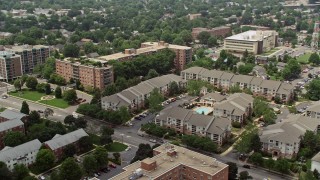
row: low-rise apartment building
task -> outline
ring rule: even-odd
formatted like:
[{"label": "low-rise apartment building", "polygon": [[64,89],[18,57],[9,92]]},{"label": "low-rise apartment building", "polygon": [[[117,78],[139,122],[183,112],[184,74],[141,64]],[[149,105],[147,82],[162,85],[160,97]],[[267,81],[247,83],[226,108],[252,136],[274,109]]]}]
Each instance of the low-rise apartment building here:
[{"label": "low-rise apartment building", "polygon": [[123,54],[122,52],[109,55],[105,56],[100,56],[98,59],[105,61],[115,60],[120,61],[127,61],[132,59],[137,56],[142,55],[150,55],[167,48],[175,52],[176,56],[174,60],[174,63],[177,70],[183,70],[186,64],[187,64],[192,61],[192,51],[191,47],[175,45],[166,43],[163,41],[159,41],[161,42],[146,42],[141,44],[141,48],[137,49],[126,49]]},{"label": "low-rise apartment building", "polygon": [[16,131],[20,132],[24,134],[25,132],[24,124],[21,120],[15,119],[11,120],[5,121],[1,123],[0,124],[0,149],[4,147],[5,145],[3,141],[5,136],[6,136],[8,132],[15,131]]},{"label": "low-rise apartment building", "polygon": [[242,53],[246,51],[246,50],[250,53],[257,54],[261,54],[268,51],[277,46],[277,42],[278,34],[276,31],[255,31],[251,30],[225,38],[224,43],[224,49],[231,52]]},{"label": "low-rise apartment building", "polygon": [[198,135],[205,137],[209,137],[213,141],[219,145],[223,144],[229,136],[231,131],[231,120],[223,117],[218,117],[200,114],[199,114],[192,110],[186,109],[179,107],[173,107],[161,111],[155,119],[155,124],[173,129],[178,133]]},{"label": "low-rise apartment building", "polygon": [[313,118],[320,119],[320,102],[318,101],[316,102],[312,102],[314,103],[307,108],[306,109],[306,116]]},{"label": "low-rise apartment building", "polygon": [[260,139],[262,143],[262,150],[271,154],[274,156],[281,157],[291,158],[296,156],[299,151],[301,139],[304,135],[307,130],[311,131],[315,133],[319,132],[320,128],[320,121],[316,119],[304,116],[290,114],[286,119],[282,120],[282,122],[265,127],[260,134]]},{"label": "low-rise apartment building", "polygon": [[169,85],[172,81],[177,83],[179,87],[183,87],[186,85],[186,81],[184,80],[179,76],[172,74],[168,74],[170,75],[165,75],[158,77],[153,78],[142,82],[135,86],[126,89],[118,93],[108,96],[102,98],[101,101],[102,108],[105,109],[117,110],[122,106],[126,107],[130,110],[138,109],[142,107],[144,107],[144,103],[147,98],[149,97],[151,92],[156,88],[158,89],[161,94],[166,95],[168,92]]},{"label": "low-rise apartment building", "polygon": [[274,99],[277,95],[284,102],[288,102],[293,99],[294,91],[294,87],[289,83],[271,80],[266,80],[259,77],[255,77],[246,75],[237,75],[230,73],[222,71],[216,70],[209,70],[204,68],[198,67],[191,67],[181,72],[181,77],[185,80],[202,80],[210,83],[216,87],[221,88],[228,90],[232,86],[239,85],[240,89],[250,89],[253,93],[254,96],[262,96],[270,100]]},{"label": "low-rise apartment building", "polygon": [[205,94],[201,97],[199,102],[197,103],[204,106],[213,107],[214,104],[222,101],[226,100],[226,96],[222,95],[219,93],[207,93]]},{"label": "low-rise apartment building", "polygon": [[88,86],[101,89],[105,88],[108,85],[114,82],[113,67],[109,65],[104,65],[98,60],[91,59],[86,60],[70,59],[58,60],[57,58],[56,63],[56,73],[60,75],[68,81],[72,78],[72,79],[77,80],[79,80],[84,87]]},{"label": "low-rise apartment building", "polygon": [[152,158],[148,158],[141,161],[138,161],[123,168],[125,171],[109,179],[111,180],[132,179],[147,180],[151,179],[155,180],[170,179],[192,179],[215,180],[228,180],[228,175],[229,169],[228,165],[218,161],[214,158],[196,152],[182,147],[166,143],[158,147],[153,150],[154,155]]},{"label": "low-rise apartment building", "polygon": [[44,142],[44,145],[53,152],[57,160],[61,159],[63,156],[64,151],[63,151],[66,146],[72,144],[76,146],[77,151],[79,151],[78,144],[78,142],[82,137],[89,136],[83,129],[78,129],[78,130],[62,135],[56,134],[51,140]]},{"label": "low-rise apartment building", "polygon": [[242,124],[244,123],[244,120],[252,115],[253,101],[253,97],[250,95],[243,93],[234,93],[236,94],[232,94],[224,101],[219,102],[214,105],[214,113],[213,111],[214,116],[222,117],[226,117],[234,122],[238,122]]},{"label": "low-rise apartment building", "polygon": [[216,36],[225,37],[229,34],[231,33],[231,27],[225,26],[220,26],[222,27],[210,28],[212,29],[207,28],[203,28],[199,27],[195,28],[192,29],[192,36],[194,40],[198,39],[198,35],[202,32],[207,32],[212,36]]},{"label": "low-rise apartment building", "polygon": [[50,47],[41,45],[30,46],[28,45],[24,45],[22,46],[6,46],[1,48],[5,50],[6,51],[10,51],[16,54],[20,55],[21,59],[21,63],[22,73],[25,74],[33,73],[33,70],[36,65],[45,63],[46,59],[50,56]]},{"label": "low-rise apartment building", "polygon": [[2,150],[0,152],[0,161],[5,163],[7,166],[9,170],[13,170],[15,165],[20,164],[22,164],[28,167],[29,166],[36,162],[36,156],[42,145],[42,143],[37,139],[34,140],[30,141],[20,145],[13,147],[6,147]]},{"label": "low-rise apartment building", "polygon": [[20,120],[25,123],[26,123],[28,119],[28,115],[15,111],[7,109],[2,112],[0,112],[0,123],[11,120]]},{"label": "low-rise apartment building", "polygon": [[18,55],[12,52],[6,51],[0,51],[0,80],[8,82],[9,81],[11,81],[20,77],[23,75],[22,70],[22,64],[20,55]]}]

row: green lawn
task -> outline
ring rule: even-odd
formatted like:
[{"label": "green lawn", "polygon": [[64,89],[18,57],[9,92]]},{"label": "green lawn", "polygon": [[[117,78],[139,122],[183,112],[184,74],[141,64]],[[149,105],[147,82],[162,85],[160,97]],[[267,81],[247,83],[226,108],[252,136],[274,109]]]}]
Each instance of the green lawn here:
[{"label": "green lawn", "polygon": [[311,53],[307,53],[297,58],[297,61],[302,64],[307,64],[310,62],[308,61],[310,56],[311,56]]},{"label": "green lawn", "polygon": [[51,100],[44,100],[38,101],[41,103],[53,106],[60,108],[65,108],[69,107],[68,101],[67,103],[65,100],[61,99],[53,99]]},{"label": "green lawn", "polygon": [[106,149],[110,152],[120,152],[125,150],[128,146],[124,144],[118,142],[114,142],[111,144],[106,146]]},{"label": "green lawn", "polygon": [[44,93],[40,93],[36,91],[32,91],[24,89],[20,92],[21,91],[9,92],[9,96],[10,95],[18,97],[29,100],[33,101],[37,101],[41,99],[41,97],[45,95]]},{"label": "green lawn", "polygon": [[2,112],[7,109],[3,107],[1,107],[0,110],[0,112]]}]

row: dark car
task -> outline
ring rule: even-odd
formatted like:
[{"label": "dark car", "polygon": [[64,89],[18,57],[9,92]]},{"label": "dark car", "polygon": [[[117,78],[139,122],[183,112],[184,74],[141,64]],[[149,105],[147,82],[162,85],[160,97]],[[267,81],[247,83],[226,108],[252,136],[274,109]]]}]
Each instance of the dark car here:
[{"label": "dark car", "polygon": [[243,168],[251,169],[249,168],[251,168],[250,165],[245,164],[244,166],[243,164]]},{"label": "dark car", "polygon": [[105,168],[101,170],[102,172],[107,173],[109,172],[109,169],[107,168]]},{"label": "dark car", "polygon": [[112,164],[109,164],[109,167],[114,168],[116,168],[116,165]]},{"label": "dark car", "polygon": [[41,110],[36,111],[39,113],[43,113],[43,111]]},{"label": "dark car", "polygon": [[137,116],[133,118],[136,120],[141,120],[141,117]]}]

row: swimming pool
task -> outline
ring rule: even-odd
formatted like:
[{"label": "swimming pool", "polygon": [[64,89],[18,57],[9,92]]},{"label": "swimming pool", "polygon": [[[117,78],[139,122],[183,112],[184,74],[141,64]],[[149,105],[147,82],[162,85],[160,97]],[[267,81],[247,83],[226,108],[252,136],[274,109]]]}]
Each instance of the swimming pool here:
[{"label": "swimming pool", "polygon": [[206,115],[210,114],[213,110],[214,109],[210,107],[200,106],[202,107],[198,107],[193,110],[195,111],[199,114],[203,114]]}]

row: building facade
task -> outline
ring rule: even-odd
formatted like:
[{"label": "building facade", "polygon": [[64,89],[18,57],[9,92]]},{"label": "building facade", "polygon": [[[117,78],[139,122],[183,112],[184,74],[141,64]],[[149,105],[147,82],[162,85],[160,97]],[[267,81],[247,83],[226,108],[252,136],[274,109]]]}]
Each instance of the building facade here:
[{"label": "building facade", "polygon": [[192,31],[192,36],[194,40],[198,39],[198,35],[202,32],[207,32],[212,36],[216,36],[225,37],[229,34],[231,33],[231,27],[223,26],[214,28],[211,29],[207,28],[203,28],[197,27],[199,28],[193,28]]},{"label": "building facade", "polygon": [[4,162],[7,166],[9,170],[13,170],[15,165],[20,164],[22,164],[28,167],[29,166],[36,162],[36,156],[42,145],[42,143],[37,139],[34,140],[30,141],[20,145],[13,147],[7,147],[4,149],[0,151],[0,161]]},{"label": "building facade", "polygon": [[6,81],[7,82],[18,78],[22,76],[23,75],[22,68],[22,64],[20,55],[18,55],[12,52],[6,51],[0,51],[0,77],[2,81]]},{"label": "building facade", "polygon": [[50,56],[50,48],[47,46],[40,45],[32,46],[25,45],[21,46],[10,46],[3,48],[7,51],[11,51],[15,53],[16,54],[20,55],[21,59],[21,61],[22,73],[25,74],[33,73],[33,70],[36,65],[45,63],[46,59]]},{"label": "building facade", "polygon": [[254,31],[250,30],[252,31],[248,31],[235,35],[225,38],[224,43],[224,49],[231,52],[240,53],[247,51],[250,53],[257,54],[261,54],[270,50],[277,46],[277,41],[278,35],[276,31]]},{"label": "building facade", "polygon": [[181,77],[173,74],[168,74],[170,75],[166,75],[158,77],[153,78],[142,82],[135,86],[126,89],[118,93],[108,96],[102,98],[101,101],[102,109],[106,109],[117,110],[122,106],[126,107],[130,110],[135,110],[144,107],[145,100],[149,97],[151,92],[155,89],[158,89],[161,94],[165,95],[168,93],[169,85],[172,82],[176,82],[179,87],[185,87],[186,83]]},{"label": "building facade", "polygon": [[6,136],[8,132],[15,131],[20,132],[24,134],[25,132],[24,124],[21,120],[15,119],[12,120],[10,120],[0,123],[0,149],[1,149],[6,146],[5,145],[3,141],[5,136]]},{"label": "building facade", "polygon": [[63,135],[56,134],[51,140],[44,142],[44,145],[53,152],[56,158],[56,160],[60,160],[63,157],[64,153],[64,148],[68,145],[72,144],[75,145],[77,152],[79,152],[78,142],[82,137],[89,136],[83,129],[78,129],[78,130],[71,132],[67,134]]},{"label": "building facade", "polygon": [[209,70],[204,68],[198,67],[192,67],[185,70],[180,73],[183,80],[202,80],[210,83],[216,87],[221,88],[228,90],[232,86],[238,85],[242,89],[250,89],[253,93],[254,96],[261,96],[266,98],[269,100],[275,99],[273,98],[278,97],[284,102],[288,102],[293,99],[294,91],[294,86],[288,83],[284,82],[269,80],[262,79],[262,78],[245,75],[237,75],[230,73],[222,71],[216,70]]},{"label": "building facade", "polygon": [[215,180],[228,180],[228,175],[229,169],[228,165],[218,161],[216,159],[179,146],[177,146],[170,144],[163,144],[153,150],[154,156],[134,163],[123,168],[125,171],[111,178],[111,180],[128,179],[137,179],[146,180],[151,179],[155,180],[172,179],[192,179]]},{"label": "building facade", "polygon": [[64,59],[66,60],[56,60],[56,73],[60,75],[68,81],[72,78],[72,79],[80,81],[82,85],[102,89],[106,87],[108,85],[114,82],[113,67],[108,65],[104,66],[104,65],[98,63],[98,65],[94,65],[94,63],[88,64],[84,64],[79,61],[73,61],[69,59]]}]

